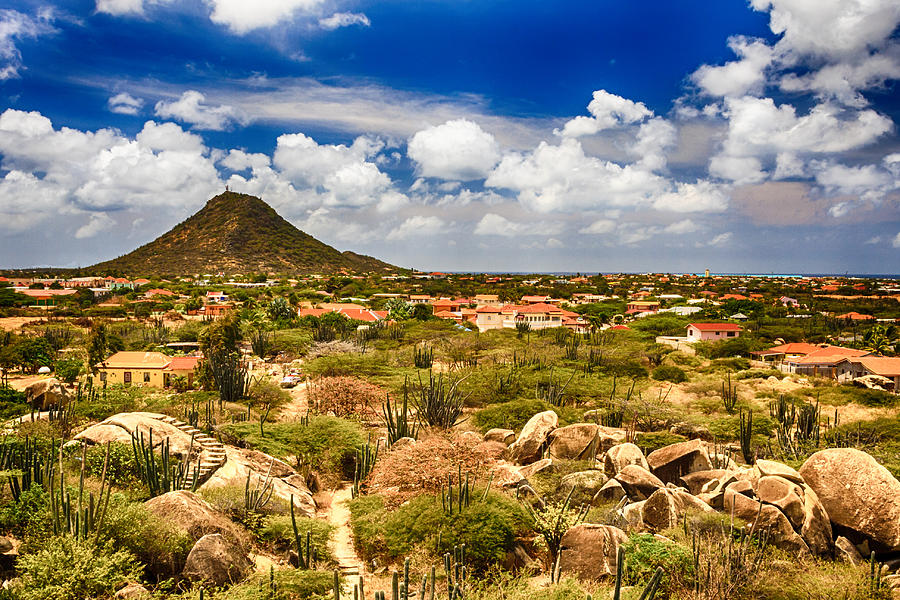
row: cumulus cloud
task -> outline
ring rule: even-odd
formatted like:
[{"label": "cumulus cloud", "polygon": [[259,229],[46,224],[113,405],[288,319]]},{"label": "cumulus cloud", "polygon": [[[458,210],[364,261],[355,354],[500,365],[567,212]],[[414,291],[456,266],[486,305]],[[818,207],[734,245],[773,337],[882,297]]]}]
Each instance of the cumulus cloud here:
[{"label": "cumulus cloud", "polygon": [[633,101],[603,90],[598,90],[593,93],[593,98],[587,107],[592,117],[579,116],[567,122],[560,134],[565,137],[578,137],[588,135],[592,135],[604,130],[623,125],[635,123],[654,115],[643,103]]},{"label": "cumulus cloud", "polygon": [[3,9],[0,12],[0,81],[19,77],[19,73],[23,66],[21,53],[16,44],[23,39],[34,38],[47,34],[55,32],[51,24],[53,17],[52,11],[47,10],[39,11],[35,17],[15,10]]},{"label": "cumulus cloud", "polygon": [[542,235],[555,235],[562,231],[562,224],[542,221],[526,223],[512,221],[496,213],[486,213],[477,224],[474,231],[475,235],[493,235],[507,237]]},{"label": "cumulus cloud", "polygon": [[478,124],[466,119],[450,120],[441,125],[425,129],[414,134],[408,144],[408,155],[416,164],[419,172],[422,176],[464,181],[484,178],[500,159],[499,145],[491,134],[483,131]]},{"label": "cumulus cloud", "polygon": [[285,21],[291,21],[299,14],[309,14],[315,11],[323,4],[323,0],[255,0],[251,2],[244,0],[205,0],[213,8],[210,18],[213,22],[225,26],[235,33],[241,35],[256,29],[271,27]]},{"label": "cumulus cloud", "polygon": [[610,219],[600,219],[593,222],[589,225],[579,230],[579,233],[586,234],[602,235],[612,233],[616,228],[616,222]]},{"label": "cumulus cloud", "polygon": [[649,203],[650,199],[665,192],[668,186],[667,180],[640,167],[629,165],[623,166],[586,155],[578,139],[564,138],[558,146],[541,142],[533,152],[527,154],[513,153],[506,155],[485,181],[487,186],[517,191],[519,201],[527,207],[540,212],[631,206],[636,206]]},{"label": "cumulus cloud", "polygon": [[892,241],[892,246],[895,248],[900,248],[900,232],[898,232],[898,233],[894,238]]},{"label": "cumulus cloud", "polygon": [[143,101],[127,93],[123,92],[110,97],[108,101],[108,107],[111,112],[120,114],[137,115],[143,105]]},{"label": "cumulus cloud", "polygon": [[686,219],[672,223],[663,229],[667,233],[677,235],[683,235],[695,232],[699,230],[699,226],[689,219]]},{"label": "cumulus cloud", "polygon": [[727,63],[722,66],[704,65],[692,74],[691,79],[704,93],[714,96],[742,96],[748,93],[759,93],[764,90],[766,79],[765,70],[774,58],[774,50],[762,40],[747,38],[743,36],[736,36],[729,39],[728,45],[740,60]]},{"label": "cumulus cloud", "polygon": [[100,13],[105,13],[117,16],[128,15],[142,15],[144,11],[143,0],[96,0],[96,11]]},{"label": "cumulus cloud", "polygon": [[115,226],[115,221],[105,213],[101,212],[97,212],[90,215],[87,223],[80,227],[75,233],[75,238],[80,239],[91,238],[104,231],[110,229]]},{"label": "cumulus cloud", "polygon": [[445,232],[446,225],[445,221],[436,216],[429,216],[415,215],[404,220],[401,224],[394,228],[387,234],[386,239],[392,241],[401,240],[415,236],[429,236]]},{"label": "cumulus cloud", "polygon": [[206,98],[204,94],[195,90],[186,90],[178,100],[170,101],[159,101],[155,106],[155,114],[160,117],[172,119],[191,124],[195,129],[210,130],[225,130],[235,123],[242,123],[246,120],[234,107],[226,105],[213,106],[205,103]]},{"label": "cumulus cloud", "polygon": [[329,30],[334,30],[339,28],[357,25],[368,27],[371,25],[369,18],[364,13],[356,13],[340,12],[319,20],[319,26],[324,29]]},{"label": "cumulus cloud", "polygon": [[675,190],[658,196],[653,203],[654,208],[661,211],[684,212],[723,212],[728,206],[728,195],[723,187],[706,180],[702,180],[695,183],[686,183],[680,182],[675,185]]}]

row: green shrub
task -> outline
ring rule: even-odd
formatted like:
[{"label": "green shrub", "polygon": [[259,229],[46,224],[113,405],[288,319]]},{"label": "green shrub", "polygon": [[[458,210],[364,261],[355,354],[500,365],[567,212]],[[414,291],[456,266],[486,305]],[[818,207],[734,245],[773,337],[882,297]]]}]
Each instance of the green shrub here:
[{"label": "green shrub", "polygon": [[[136,482],[137,465],[135,461],[133,447],[129,444],[117,442],[110,445],[109,461],[107,465],[107,478],[111,485],[122,486],[132,484]],[[106,454],[106,446],[99,446],[90,447],[87,453],[87,469],[88,473],[98,478],[102,476]]]},{"label": "green shrub", "polygon": [[624,544],[625,558],[623,578],[627,585],[645,586],[657,568],[662,567],[664,572],[659,587],[659,597],[668,598],[677,590],[687,587],[690,583],[693,576],[693,558],[690,550],[669,541],[664,541],[650,534],[638,534],[633,536]]},{"label": "green shrub", "polygon": [[[259,539],[271,544],[278,550],[286,550],[293,549],[295,545],[293,527],[290,515],[269,515],[264,518],[257,532]],[[321,561],[329,558],[328,542],[334,530],[333,526],[326,521],[319,519],[303,518],[297,517],[297,530],[304,539],[307,531],[311,533],[310,539],[311,547],[315,549]]]},{"label": "green shrub", "polygon": [[[363,496],[351,501],[351,523],[358,552],[367,559],[381,557],[391,560],[397,560],[408,555],[416,549],[421,549],[436,559],[445,552],[451,551],[454,545],[466,544],[468,566],[476,571],[483,571],[502,562],[515,540],[516,535],[528,529],[528,518],[519,503],[512,499],[498,494],[490,493],[485,501],[475,500],[460,513],[446,514],[438,498],[428,495],[417,496],[394,511],[386,510],[381,499],[376,496]],[[480,492],[473,495],[480,499]]]},{"label": "green shrub", "polygon": [[655,368],[652,372],[652,378],[661,381],[669,381],[675,383],[679,383],[687,381],[688,377],[684,370],[674,365],[662,365]]},{"label": "green shrub", "polygon": [[739,380],[760,378],[761,379],[765,379],[773,376],[779,379],[784,378],[784,373],[776,369],[749,369],[740,372],[735,375],[735,379]]},{"label": "green shrub", "polygon": [[74,383],[85,367],[83,363],[79,358],[66,358],[57,360],[55,364],[55,373],[58,379],[70,384]]},{"label": "green shrub", "polygon": [[70,536],[50,538],[39,550],[21,556],[16,564],[21,576],[21,587],[17,596],[22,600],[84,600],[88,598],[101,598],[111,594],[127,582],[139,579],[140,570],[132,554],[125,550],[116,550],[110,545],[101,545],[91,541],[77,541]]},{"label": "green shrub", "polygon": [[265,436],[260,434],[258,423],[244,423],[228,425],[222,429],[224,436],[241,444],[277,457],[296,456],[318,472],[326,485],[332,484],[341,479],[352,479],[357,448],[366,442],[359,424],[352,421],[330,416],[312,416],[307,424],[297,422],[273,423],[265,426]]},{"label": "green shrub", "polygon": [[638,433],[635,442],[646,454],[663,447],[680,442],[686,441],[687,438],[681,435],[670,433],[666,431],[653,432]]},{"label": "green shrub", "polygon": [[45,536],[50,527],[50,496],[41,485],[33,485],[21,493],[18,501],[10,501],[0,506],[0,530],[8,531],[30,542],[33,538]]},{"label": "green shrub", "polygon": [[[333,600],[333,573],[326,571],[317,571],[293,569],[275,571],[272,575],[278,591],[278,596],[273,596],[270,592],[270,575],[266,573],[253,576],[249,580],[220,592],[215,595],[216,600],[271,600],[275,598],[282,600]],[[195,593],[188,597],[194,600],[199,597]]]},{"label": "green shrub", "polygon": [[537,399],[517,400],[489,406],[476,412],[473,417],[473,424],[483,432],[496,428],[511,429],[519,432],[530,418],[536,414],[550,409],[559,410],[548,403]]},{"label": "green shrub", "polygon": [[149,512],[142,503],[127,502],[122,494],[116,494],[111,498],[101,535],[110,541],[115,548],[127,551],[147,566],[147,570],[154,575],[170,577],[179,573],[193,544],[194,540],[163,519]]}]

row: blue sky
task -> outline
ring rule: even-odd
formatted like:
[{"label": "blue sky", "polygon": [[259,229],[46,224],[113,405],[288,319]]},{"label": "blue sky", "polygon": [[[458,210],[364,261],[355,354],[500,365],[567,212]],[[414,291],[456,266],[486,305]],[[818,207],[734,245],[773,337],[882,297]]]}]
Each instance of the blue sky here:
[{"label": "blue sky", "polygon": [[0,12],[0,262],[9,267],[86,265],[128,252],[189,216],[226,186],[262,197],[298,227],[341,249],[368,253],[403,266],[448,270],[691,271],[808,272],[897,272],[900,264],[900,97],[895,90],[900,73],[900,5],[894,0],[751,0],[622,2],[443,0],[365,2],[333,0],[85,0],[66,2],[7,2]]}]

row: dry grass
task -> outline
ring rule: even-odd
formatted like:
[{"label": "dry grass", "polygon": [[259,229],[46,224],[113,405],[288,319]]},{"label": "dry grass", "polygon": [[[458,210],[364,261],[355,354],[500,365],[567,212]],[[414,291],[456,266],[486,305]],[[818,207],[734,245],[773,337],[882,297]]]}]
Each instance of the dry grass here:
[{"label": "dry grass", "polygon": [[414,444],[406,444],[380,457],[368,479],[370,493],[378,493],[384,496],[386,505],[395,506],[422,493],[437,493],[446,482],[448,473],[456,474],[460,467],[463,473],[470,473],[482,481],[487,481],[491,468],[501,456],[505,446],[499,443],[481,442],[474,436],[434,433],[422,438]]}]

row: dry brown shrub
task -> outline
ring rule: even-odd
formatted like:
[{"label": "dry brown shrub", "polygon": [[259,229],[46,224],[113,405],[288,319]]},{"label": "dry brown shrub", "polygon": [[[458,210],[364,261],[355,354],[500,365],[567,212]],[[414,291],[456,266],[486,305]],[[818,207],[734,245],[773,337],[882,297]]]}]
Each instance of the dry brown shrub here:
[{"label": "dry brown shrub", "polygon": [[309,391],[310,402],[319,414],[327,414],[331,413],[339,417],[357,416],[364,419],[370,419],[375,417],[379,414],[379,408],[385,397],[385,391],[379,387],[359,378],[344,376],[321,377],[310,384]]},{"label": "dry brown shrub", "polygon": [[448,472],[453,474],[454,484],[460,466],[463,474],[470,473],[483,483],[488,481],[492,469],[502,456],[505,446],[501,443],[480,441],[472,436],[462,436],[451,433],[435,432],[411,444],[402,443],[394,450],[386,452],[380,457],[367,481],[369,492],[383,495],[388,506],[396,506],[415,496],[425,493],[437,494],[447,481]]}]

